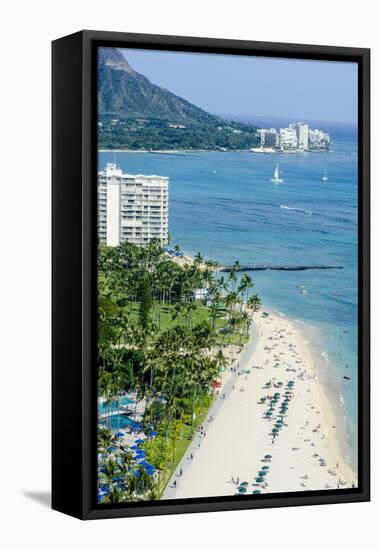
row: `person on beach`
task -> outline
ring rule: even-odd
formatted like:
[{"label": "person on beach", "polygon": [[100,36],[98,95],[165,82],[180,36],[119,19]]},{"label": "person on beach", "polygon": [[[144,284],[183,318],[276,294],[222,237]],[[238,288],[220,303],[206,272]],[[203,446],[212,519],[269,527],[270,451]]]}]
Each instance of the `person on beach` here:
[{"label": "person on beach", "polygon": [[180,468],[179,475],[182,476],[182,472],[183,474],[182,468]]},{"label": "person on beach", "polygon": [[173,484],[173,488],[176,488],[177,484],[176,480],[174,480]]}]

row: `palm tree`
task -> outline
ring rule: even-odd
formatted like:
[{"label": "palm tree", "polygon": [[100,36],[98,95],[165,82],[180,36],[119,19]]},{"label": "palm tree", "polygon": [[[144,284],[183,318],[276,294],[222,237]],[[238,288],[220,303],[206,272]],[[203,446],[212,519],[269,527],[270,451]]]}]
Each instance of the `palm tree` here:
[{"label": "palm tree", "polygon": [[247,303],[247,305],[250,311],[251,311],[251,315],[253,315],[253,313],[259,311],[261,305],[261,301],[257,294],[254,294],[254,295],[250,297]]},{"label": "palm tree", "polygon": [[241,278],[238,290],[238,292],[242,294],[242,295],[245,294],[245,303],[247,303],[248,299],[249,291],[252,287],[253,289],[254,284],[251,278],[248,274],[244,273],[242,277]]},{"label": "palm tree", "polygon": [[194,264],[198,266],[202,264],[204,260],[204,259],[203,255],[199,252],[197,252],[194,257]]},{"label": "palm tree", "polygon": [[209,315],[212,322],[212,328],[215,329],[215,324],[216,322],[219,309],[217,302],[212,302],[209,308]]},{"label": "palm tree", "polygon": [[242,342],[242,337],[244,332],[244,328],[246,330],[246,334],[248,334],[248,331],[251,324],[251,319],[247,311],[243,311],[241,314],[241,322],[242,326],[240,336],[240,345]]},{"label": "palm tree", "polygon": [[114,478],[119,474],[119,468],[117,462],[113,458],[109,458],[104,461],[100,473],[98,474],[99,478],[105,480],[109,489],[112,490],[112,486]]}]

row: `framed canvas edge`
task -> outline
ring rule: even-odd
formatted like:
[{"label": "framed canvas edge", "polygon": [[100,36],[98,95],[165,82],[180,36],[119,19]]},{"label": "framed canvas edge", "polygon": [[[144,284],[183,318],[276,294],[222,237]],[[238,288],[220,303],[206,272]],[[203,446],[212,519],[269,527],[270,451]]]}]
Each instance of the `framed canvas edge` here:
[{"label": "framed canvas edge", "polygon": [[[81,192],[83,221],[82,226],[82,327],[82,444],[81,453],[82,467],[81,514],[70,514],[83,519],[93,519],[235,510],[370,501],[370,495],[370,249],[370,94],[370,49],[360,48],[274,43],[208,38],[185,37],[97,31],[81,31],[82,43],[83,85],[82,106],[82,185]],[[94,277],[96,266],[95,242],[93,237],[96,233],[96,189],[93,184],[96,178],[97,162],[94,146],[97,125],[94,80],[95,69],[94,48],[103,43],[114,46],[155,48],[188,51],[203,51],[252,55],[257,53],[279,57],[294,57],[326,59],[350,59],[358,62],[360,69],[360,182],[362,186],[360,210],[360,255],[361,275],[360,286],[361,298],[359,350],[360,373],[359,396],[359,425],[360,487],[346,494],[346,490],[309,492],[302,494],[294,492],[289,495],[271,494],[255,500],[238,499],[190,499],[192,502],[170,501],[139,505],[127,504],[123,506],[105,508],[94,504],[95,457],[96,451],[92,435],[93,416],[96,412],[93,407],[94,376],[91,368],[94,343],[92,339],[95,315],[96,291]]]}]

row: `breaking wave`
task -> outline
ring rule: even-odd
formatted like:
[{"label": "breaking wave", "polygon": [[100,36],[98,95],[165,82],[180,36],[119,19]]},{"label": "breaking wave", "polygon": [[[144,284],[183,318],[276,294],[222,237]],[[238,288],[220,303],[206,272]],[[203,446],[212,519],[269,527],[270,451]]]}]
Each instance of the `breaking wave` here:
[{"label": "breaking wave", "polygon": [[291,210],[303,213],[312,215],[312,211],[295,207],[290,207],[286,205],[280,205],[281,210],[282,209]]}]

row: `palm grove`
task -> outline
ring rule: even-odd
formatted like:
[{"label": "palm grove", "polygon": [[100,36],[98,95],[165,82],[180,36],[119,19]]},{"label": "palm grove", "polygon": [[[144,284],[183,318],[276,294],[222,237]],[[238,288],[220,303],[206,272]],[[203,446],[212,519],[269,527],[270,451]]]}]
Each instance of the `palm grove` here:
[{"label": "palm grove", "polygon": [[[179,263],[167,254],[159,243],[153,241],[149,245],[141,247],[125,242],[116,247],[99,246],[98,263],[98,395],[105,407],[105,413],[99,416],[98,439],[98,465],[99,501],[105,503],[156,499],[160,497],[176,465],[180,460],[213,401],[221,374],[229,365],[224,349],[231,345],[241,347],[247,341],[254,311],[259,310],[260,300],[256,294],[250,295],[253,284],[248,274],[238,275],[239,266],[238,261],[227,277],[216,276],[217,264],[204,259],[200,253],[196,255],[192,264]],[[130,444],[122,436],[120,429],[121,410],[120,397],[127,394],[134,399],[127,413],[133,418],[127,426],[132,433],[143,433],[144,438]],[[207,289],[204,301],[195,300],[196,289]]]}]

